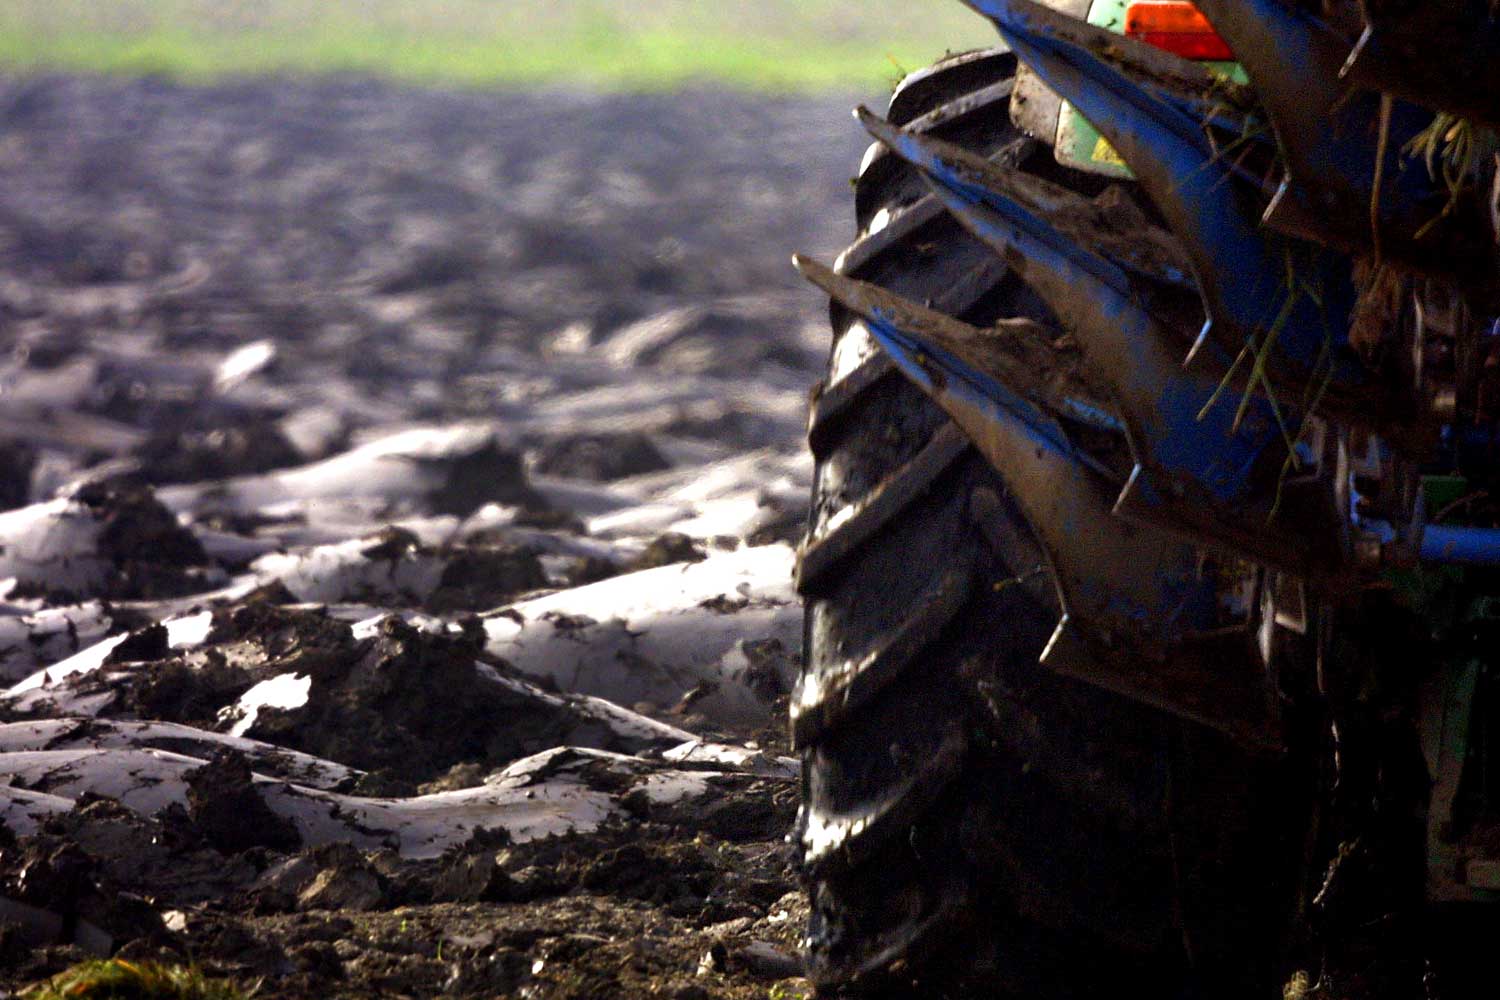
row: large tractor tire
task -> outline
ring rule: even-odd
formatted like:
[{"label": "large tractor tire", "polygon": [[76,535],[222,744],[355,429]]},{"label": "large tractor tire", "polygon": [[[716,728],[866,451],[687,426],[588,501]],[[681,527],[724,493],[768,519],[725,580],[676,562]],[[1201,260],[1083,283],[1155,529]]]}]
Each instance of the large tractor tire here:
[{"label": "large tractor tire", "polygon": [[[826,994],[941,996],[1026,994],[1032,997],[1180,996],[1211,980],[1218,996],[1278,995],[1288,957],[1284,946],[1304,889],[1305,794],[1284,779],[1287,767],[1258,762],[1217,736],[1111,694],[1054,675],[1037,661],[1060,613],[1041,555],[999,477],[933,403],[898,373],[851,314],[834,306],[831,372],[813,401],[808,434],[817,465],[810,530],[798,573],[807,604],[804,671],[793,706],[793,733],[804,763],[803,801],[796,832],[812,908],[806,948],[812,977]],[[1012,315],[1052,321],[1022,281],[947,216],[910,168],[872,147],[855,185],[858,238],[839,259],[839,270],[981,326]],[[1014,131],[1007,112],[1016,60],[1007,51],[991,50],[954,56],[905,80],[893,95],[887,117],[1095,194],[1099,181],[1061,170],[1044,146]]]}]

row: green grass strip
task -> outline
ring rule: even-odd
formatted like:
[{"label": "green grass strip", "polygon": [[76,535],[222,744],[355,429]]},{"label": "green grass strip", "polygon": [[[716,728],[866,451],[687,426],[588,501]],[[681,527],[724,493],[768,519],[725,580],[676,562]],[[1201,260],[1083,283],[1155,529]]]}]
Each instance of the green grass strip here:
[{"label": "green grass strip", "polygon": [[756,5],[726,5],[720,0],[579,0],[545,3],[534,0],[414,0],[402,5],[389,0],[268,0],[256,5],[193,0],[114,0],[107,4],[77,0],[9,0],[0,11],[0,71],[31,72],[60,70],[127,74],[159,74],[194,81],[246,75],[356,73],[423,82],[475,85],[571,85],[633,90],[664,89],[694,82],[712,82],[745,89],[779,91],[867,89],[931,61],[945,51],[994,44],[994,36],[959,4],[938,4],[919,17],[845,0],[768,0]]},{"label": "green grass strip", "polygon": [[83,962],[48,980],[22,992],[22,1000],[246,1000],[247,994],[228,981],[209,978],[195,967],[114,959]]}]

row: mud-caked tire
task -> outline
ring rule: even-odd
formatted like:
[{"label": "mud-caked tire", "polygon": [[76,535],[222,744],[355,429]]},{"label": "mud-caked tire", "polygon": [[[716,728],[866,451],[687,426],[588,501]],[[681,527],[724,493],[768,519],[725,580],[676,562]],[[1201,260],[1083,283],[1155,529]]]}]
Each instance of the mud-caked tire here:
[{"label": "mud-caked tire", "polygon": [[[799,566],[799,585],[807,601],[804,671],[793,701],[792,731],[804,764],[802,805],[795,833],[811,904],[806,959],[823,993],[917,996],[1024,994],[1034,997],[1181,995],[1196,982],[1217,981],[1219,996],[1278,995],[1286,927],[1293,921],[1305,821],[1278,768],[1253,761],[1219,737],[1050,672],[1037,661],[1058,619],[1056,598],[1031,534],[999,478],[937,407],[899,374],[852,314],[834,306],[830,375],[814,396],[808,432],[817,467],[809,532]],[[1026,285],[950,218],[907,166],[877,147],[870,149],[856,183],[857,239],[839,259],[838,270],[979,325],[1012,315],[1053,322]],[[1061,171],[1046,148],[1013,129],[1007,112],[1016,60],[1006,51],[958,55],[906,79],[891,98],[889,118],[1094,193],[1100,182]]]}]

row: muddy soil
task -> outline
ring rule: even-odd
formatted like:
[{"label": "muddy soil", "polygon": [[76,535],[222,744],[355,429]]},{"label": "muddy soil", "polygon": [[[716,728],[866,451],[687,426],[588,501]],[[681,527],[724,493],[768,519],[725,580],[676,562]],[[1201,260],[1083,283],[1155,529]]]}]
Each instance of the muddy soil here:
[{"label": "muddy soil", "polygon": [[805,398],[826,352],[822,303],[785,264],[793,248],[829,257],[848,231],[847,180],[864,146],[845,111],[856,98],[770,99],[703,91],[647,96],[441,92],[358,80],[241,82],[197,89],[160,80],[0,79],[0,685],[0,990],[14,990],[92,954],[192,960],[272,996],[767,997],[804,995],[797,944],[806,913],[783,836],[795,812],[796,772],[781,722],[800,644],[800,612],[788,578],[812,472],[801,442]]}]

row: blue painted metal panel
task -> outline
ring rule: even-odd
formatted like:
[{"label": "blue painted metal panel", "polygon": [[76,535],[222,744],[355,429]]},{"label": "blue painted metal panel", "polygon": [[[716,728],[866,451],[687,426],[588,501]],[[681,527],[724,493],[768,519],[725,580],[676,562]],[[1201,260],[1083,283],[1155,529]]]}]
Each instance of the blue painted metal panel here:
[{"label": "blue painted metal panel", "polygon": [[1500,566],[1500,529],[1439,525],[1427,525],[1422,532],[1419,557],[1423,562],[1475,566]]},{"label": "blue painted metal panel", "polygon": [[[1150,309],[1151,294],[1120,267],[1063,235],[1021,200],[1025,196],[1014,187],[1006,192],[977,182],[976,169],[964,170],[956,149],[895,128],[866,113],[861,118],[874,135],[936,182],[933,188],[952,212],[979,236],[1002,251],[1079,340],[1096,373],[1112,384],[1126,413],[1132,440],[1152,469],[1167,477],[1188,481],[1219,502],[1230,504],[1249,501],[1259,484],[1253,474],[1270,448],[1283,449],[1285,440],[1276,414],[1267,399],[1251,396],[1242,408],[1238,393],[1219,391],[1229,360],[1211,348],[1188,369],[1179,364],[1182,348]],[[1300,428],[1296,412],[1282,414],[1288,436],[1295,437]]]},{"label": "blue painted metal panel", "polygon": [[1059,15],[1027,0],[964,0],[989,18],[1021,59],[1048,84],[1095,124],[1126,162],[1186,248],[1218,336],[1232,352],[1242,344],[1273,339],[1276,363],[1292,373],[1296,389],[1327,381],[1332,396],[1358,391],[1367,386],[1367,372],[1347,346],[1348,319],[1354,299],[1347,260],[1327,251],[1290,242],[1258,227],[1264,199],[1237,182],[1232,168],[1207,139],[1202,118],[1152,84],[1149,74],[1133,71],[1125,55],[1132,51],[1126,40]]},{"label": "blue painted metal panel", "polygon": [[1370,215],[1372,202],[1377,204],[1383,254],[1421,260],[1412,236],[1440,214],[1449,195],[1424,169],[1407,169],[1401,151],[1408,141],[1432,121],[1432,112],[1403,101],[1390,102],[1383,143],[1380,128],[1371,127],[1382,118],[1380,93],[1353,87],[1341,74],[1351,44],[1311,12],[1280,0],[1199,0],[1198,5],[1235,52],[1271,118],[1289,178],[1288,196],[1300,203],[1296,214],[1314,229],[1318,240],[1365,251],[1374,244]]}]

